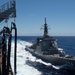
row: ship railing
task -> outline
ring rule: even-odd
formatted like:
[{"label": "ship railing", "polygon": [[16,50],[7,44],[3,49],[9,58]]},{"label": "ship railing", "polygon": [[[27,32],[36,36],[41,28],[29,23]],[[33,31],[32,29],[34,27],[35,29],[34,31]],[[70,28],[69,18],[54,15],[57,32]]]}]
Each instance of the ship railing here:
[{"label": "ship railing", "polygon": [[7,10],[9,10],[11,8],[15,7],[15,1],[14,0],[9,2],[8,2],[4,4],[0,7],[0,14]]}]

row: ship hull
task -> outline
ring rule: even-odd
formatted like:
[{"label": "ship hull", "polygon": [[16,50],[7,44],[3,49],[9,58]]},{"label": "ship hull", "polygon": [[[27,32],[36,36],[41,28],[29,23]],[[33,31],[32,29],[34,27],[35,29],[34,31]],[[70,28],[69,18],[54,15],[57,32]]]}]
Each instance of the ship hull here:
[{"label": "ship hull", "polygon": [[32,49],[28,47],[26,47],[26,50],[30,52],[31,54],[32,52],[32,55],[42,59],[43,60],[52,64],[53,65],[58,66],[65,65],[61,68],[66,69],[75,70],[75,58],[70,58],[60,57],[53,55],[47,55],[40,53],[39,53],[36,51],[35,51]]}]

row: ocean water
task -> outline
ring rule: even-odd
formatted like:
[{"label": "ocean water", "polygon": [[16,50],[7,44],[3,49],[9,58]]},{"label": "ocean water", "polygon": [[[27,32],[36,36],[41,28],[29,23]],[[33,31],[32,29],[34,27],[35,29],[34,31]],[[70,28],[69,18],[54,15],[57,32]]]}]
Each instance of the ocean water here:
[{"label": "ocean water", "polygon": [[[53,66],[51,63],[48,63],[42,60],[37,58],[27,51],[25,49],[26,45],[32,45],[32,44],[38,36],[18,36],[17,41],[17,75],[75,75],[75,73],[73,72],[68,71],[64,70],[59,70],[58,67]],[[55,36],[53,37],[57,39],[59,49],[64,49],[65,52],[70,55],[75,56],[75,37],[73,36],[74,37],[70,36],[65,36],[61,37],[59,36]],[[13,67],[14,63],[14,42],[12,39],[12,47],[11,56],[11,60],[12,68],[15,68]]]}]

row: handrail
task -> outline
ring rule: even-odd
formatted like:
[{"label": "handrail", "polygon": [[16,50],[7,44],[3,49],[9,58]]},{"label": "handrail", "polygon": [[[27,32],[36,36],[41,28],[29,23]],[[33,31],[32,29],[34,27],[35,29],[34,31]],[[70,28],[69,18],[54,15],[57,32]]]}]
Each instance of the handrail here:
[{"label": "handrail", "polygon": [[11,1],[9,2],[8,2],[4,4],[0,7],[0,13],[1,13],[11,8],[15,7],[15,1]]},{"label": "handrail", "polygon": [[17,1],[13,0],[5,4],[3,4],[0,8],[0,22],[1,22],[6,19],[11,18],[15,18],[16,16],[16,2]]}]

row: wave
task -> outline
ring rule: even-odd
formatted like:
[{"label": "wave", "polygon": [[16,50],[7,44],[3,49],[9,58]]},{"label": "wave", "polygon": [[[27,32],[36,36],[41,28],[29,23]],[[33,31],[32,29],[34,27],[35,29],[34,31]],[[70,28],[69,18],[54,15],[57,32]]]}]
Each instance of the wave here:
[{"label": "wave", "polygon": [[[59,67],[55,66],[50,63],[45,62],[40,59],[36,58],[37,57],[32,56],[32,54],[25,50],[26,46],[26,45],[30,45],[29,46],[33,44],[31,42],[21,41],[23,40],[18,40],[17,43],[17,75],[48,75],[52,75],[52,70],[53,72],[54,75],[57,75],[55,74],[54,73],[53,69],[54,70],[57,71],[54,69],[59,69]],[[14,41],[12,41],[12,45],[11,58],[12,70],[13,68],[14,69],[13,65],[14,67]],[[59,48],[59,50],[64,50],[61,48]],[[51,69],[51,73],[50,71]],[[49,69],[49,70],[48,71],[48,69]],[[14,71],[15,70],[13,70],[13,71]],[[44,72],[44,70],[45,70],[45,71]],[[49,74],[47,74],[47,73],[48,73]],[[60,75],[61,75],[61,74],[60,73]],[[65,74],[64,73],[64,75],[65,75]]]},{"label": "wave", "polygon": [[[17,75],[41,75],[41,72],[40,72],[36,69],[35,68],[30,66],[26,64],[27,57],[32,57],[32,59],[36,58],[34,57],[30,54],[28,53],[30,52],[25,51],[25,46],[27,45],[31,45],[31,43],[19,40],[17,42]],[[14,42],[12,40],[12,46],[11,59],[12,69],[14,69],[14,66],[13,68],[14,64],[13,65],[14,61]]]}]

